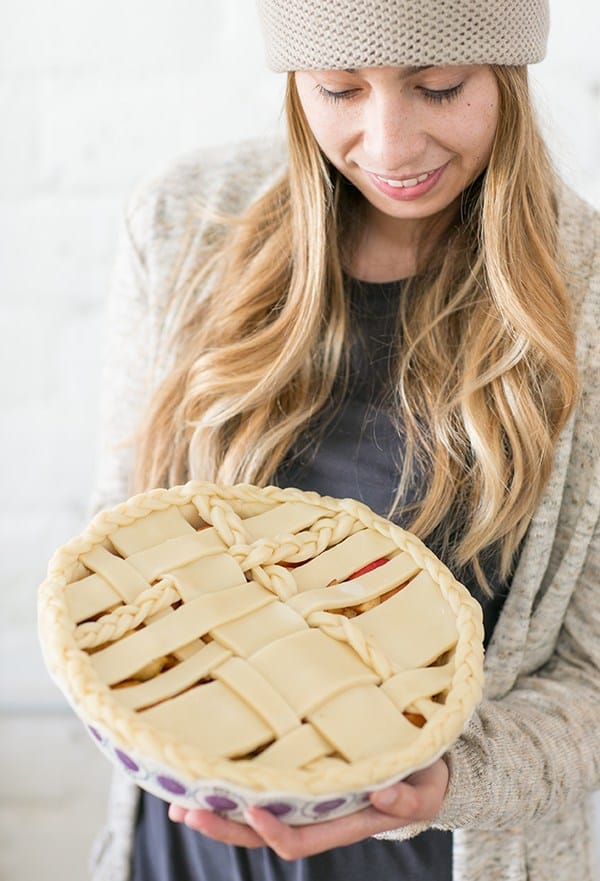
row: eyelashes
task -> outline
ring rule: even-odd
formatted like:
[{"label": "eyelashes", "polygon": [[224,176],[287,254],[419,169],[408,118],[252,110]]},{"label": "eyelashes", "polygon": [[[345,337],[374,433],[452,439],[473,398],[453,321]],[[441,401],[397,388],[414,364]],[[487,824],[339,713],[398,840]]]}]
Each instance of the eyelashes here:
[{"label": "eyelashes", "polygon": [[426,99],[434,103],[442,103],[451,101],[459,96],[463,89],[464,83],[459,83],[458,85],[448,89],[440,90],[435,90],[427,89],[422,87],[421,92]]},{"label": "eyelashes", "polygon": [[349,98],[354,94],[354,90],[350,90],[339,92],[334,92],[329,90],[318,84],[316,88],[319,94],[325,99],[334,103],[338,103]]},{"label": "eyelashes", "polygon": [[[463,90],[464,84],[462,82],[451,88],[440,90],[434,90],[423,87],[419,87],[419,91],[426,100],[435,104],[441,104],[445,102],[449,102],[457,98]],[[319,94],[325,99],[335,104],[351,99],[355,94],[357,90],[347,90],[339,92],[330,91],[319,84],[316,88]]]}]

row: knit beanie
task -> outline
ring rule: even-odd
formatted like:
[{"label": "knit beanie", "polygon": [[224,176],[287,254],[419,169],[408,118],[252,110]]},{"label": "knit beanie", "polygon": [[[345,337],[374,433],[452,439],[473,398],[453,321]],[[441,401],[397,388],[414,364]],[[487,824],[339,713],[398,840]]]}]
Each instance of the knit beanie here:
[{"label": "knit beanie", "polygon": [[312,69],[337,69],[382,66],[405,66],[479,64],[522,65],[541,61],[545,55],[549,24],[548,0],[258,0],[259,13],[265,38],[268,67],[277,72]]}]

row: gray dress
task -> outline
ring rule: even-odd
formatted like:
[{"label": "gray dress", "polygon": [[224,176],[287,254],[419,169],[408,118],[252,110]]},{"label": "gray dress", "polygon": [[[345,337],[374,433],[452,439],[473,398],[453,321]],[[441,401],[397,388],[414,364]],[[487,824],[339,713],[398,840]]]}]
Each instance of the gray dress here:
[{"label": "gray dress", "polygon": [[[377,512],[386,515],[394,498],[402,452],[402,440],[383,401],[389,386],[389,369],[398,341],[395,324],[399,299],[402,295],[402,282],[379,284],[346,280],[350,302],[353,336],[349,380],[345,389],[340,382],[329,405],[301,437],[276,476],[276,483],[336,496],[356,498]],[[222,844],[168,819],[166,803],[143,792],[137,816],[132,881],[322,881],[326,879],[349,881],[388,881],[452,881],[452,833],[431,828],[406,841],[378,841],[373,838],[296,861],[284,861],[268,848],[248,849]],[[482,594],[471,571],[463,572],[463,580],[483,606],[487,641],[491,635],[508,587],[498,577],[495,556],[490,554],[485,563],[486,574],[495,591],[491,599]],[[411,502],[423,483],[422,475],[412,482]],[[428,543],[435,550],[435,538]]]}]

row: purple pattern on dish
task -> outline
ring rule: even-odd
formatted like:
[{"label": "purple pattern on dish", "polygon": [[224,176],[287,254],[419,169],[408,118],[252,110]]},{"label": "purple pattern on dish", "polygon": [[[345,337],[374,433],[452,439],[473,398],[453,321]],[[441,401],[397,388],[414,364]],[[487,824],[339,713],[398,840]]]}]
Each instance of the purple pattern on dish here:
[{"label": "purple pattern on dish", "polygon": [[128,755],[119,749],[115,749],[115,753],[120,761],[127,769],[135,772],[139,770],[138,764],[131,759]]},{"label": "purple pattern on dish", "polygon": [[336,799],[332,799],[315,805],[313,809],[315,813],[322,814],[329,813],[335,810],[342,805],[343,805],[346,800],[343,798]]},{"label": "purple pattern on dish", "polygon": [[186,793],[186,787],[177,781],[167,776],[158,775],[156,779],[161,787],[171,793],[177,795],[182,795]]},{"label": "purple pattern on dish", "polygon": [[259,805],[259,807],[270,812],[273,816],[282,816],[288,813],[293,810],[292,806],[286,803],[280,802],[275,802],[264,805]]},{"label": "purple pattern on dish", "polygon": [[223,796],[215,795],[205,797],[205,802],[217,811],[227,811],[232,810],[238,807],[237,802]]}]

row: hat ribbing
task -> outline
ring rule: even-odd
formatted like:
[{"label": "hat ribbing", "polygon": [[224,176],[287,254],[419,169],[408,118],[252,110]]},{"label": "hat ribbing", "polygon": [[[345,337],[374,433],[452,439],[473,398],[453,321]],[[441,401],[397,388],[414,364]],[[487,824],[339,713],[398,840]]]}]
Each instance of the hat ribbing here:
[{"label": "hat ribbing", "polygon": [[294,70],[359,68],[376,66],[486,64],[518,65],[539,62],[545,55],[549,24],[548,0],[257,0],[266,43],[267,61],[270,68],[279,72]]}]

